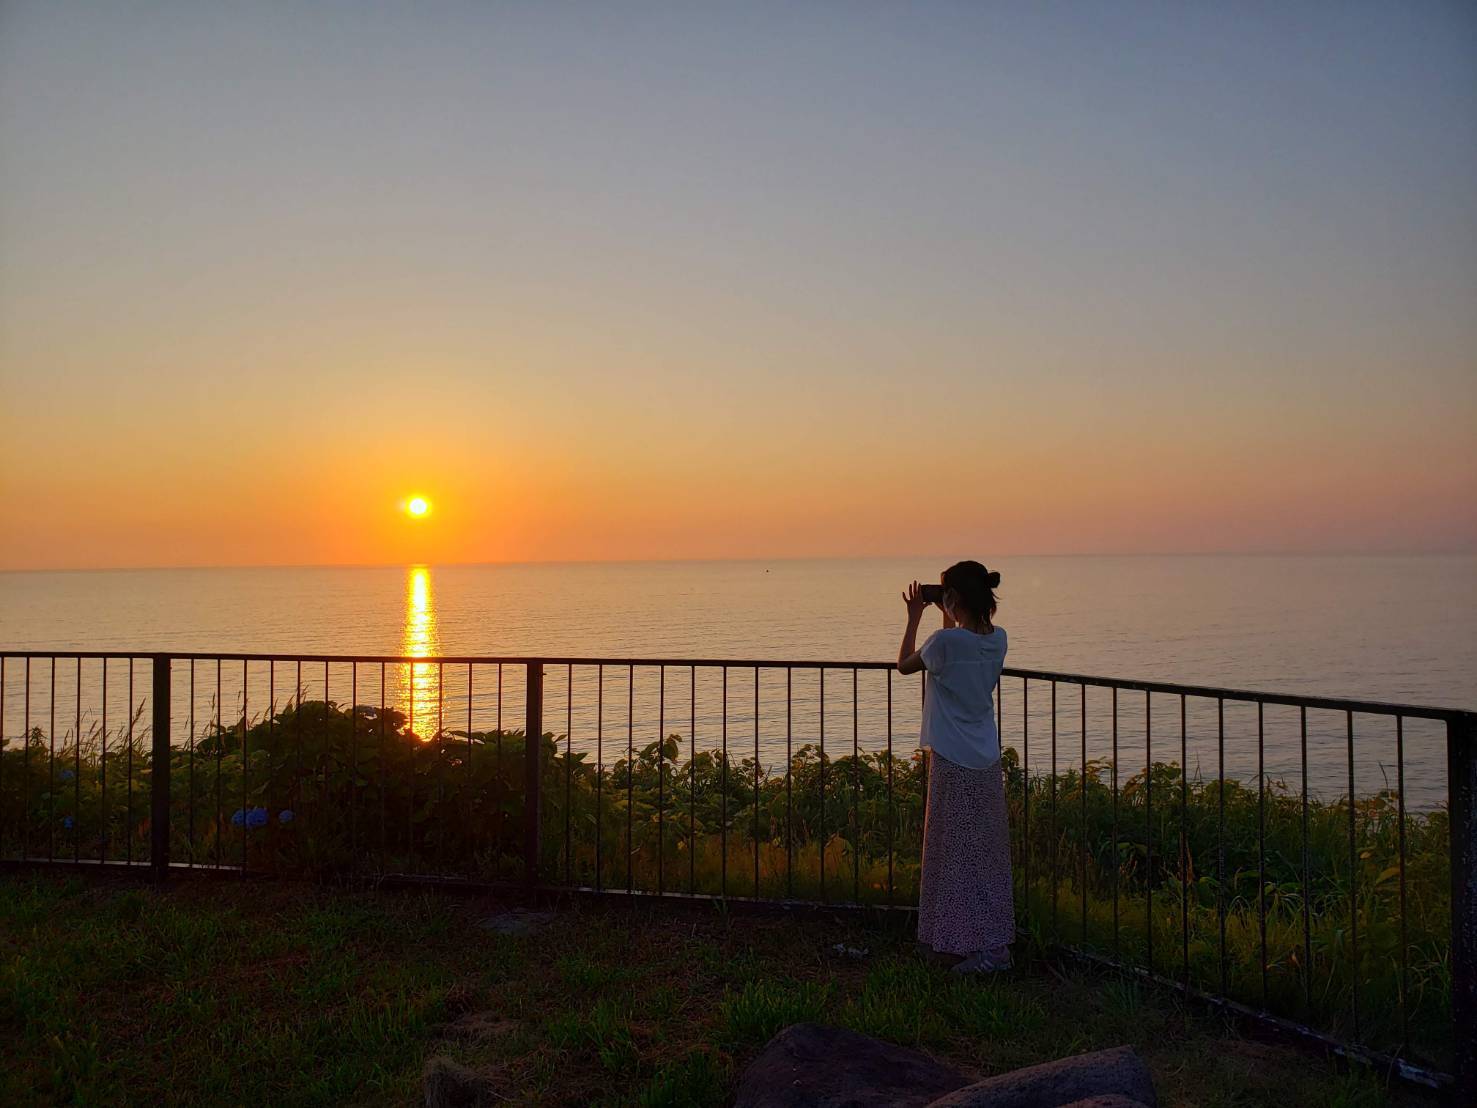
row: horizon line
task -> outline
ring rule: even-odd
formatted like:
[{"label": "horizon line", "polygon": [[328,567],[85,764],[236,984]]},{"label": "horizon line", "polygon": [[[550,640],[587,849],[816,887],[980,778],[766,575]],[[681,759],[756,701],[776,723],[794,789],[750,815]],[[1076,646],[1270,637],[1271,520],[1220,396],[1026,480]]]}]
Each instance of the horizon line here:
[{"label": "horizon line", "polygon": [[[295,562],[157,564],[106,566],[0,567],[0,574],[181,571],[186,570],[267,569],[381,569],[418,567],[439,568],[617,565],[656,565],[844,561],[851,562],[914,559],[951,559],[957,554],[924,553],[908,554],[872,554],[643,558],[566,558],[463,561]],[[1477,548],[1439,548],[1433,549],[1365,550],[1286,550],[1274,549],[1187,551],[1165,550],[1151,551],[1017,552],[998,556],[1003,558],[1137,558],[1160,557],[1446,557],[1477,556]]]}]

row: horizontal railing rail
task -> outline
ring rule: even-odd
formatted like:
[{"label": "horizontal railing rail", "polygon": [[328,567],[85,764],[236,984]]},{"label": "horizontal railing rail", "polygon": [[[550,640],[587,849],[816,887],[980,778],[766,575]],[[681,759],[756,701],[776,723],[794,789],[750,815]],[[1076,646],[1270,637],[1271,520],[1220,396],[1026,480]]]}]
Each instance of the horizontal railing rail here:
[{"label": "horizontal railing rail", "polygon": [[[319,664],[475,665],[620,666],[686,668],[695,666],[699,668],[890,671],[896,668],[894,663],[878,661],[834,661],[807,659],[685,658],[542,655],[521,655],[292,654],[252,652],[125,651],[66,650],[8,650],[4,657],[18,659],[148,659],[164,655],[175,661],[296,662]],[[1175,695],[1217,697],[1270,704],[1449,721],[1477,720],[1477,710],[1420,704],[1144,680],[1012,667],[1002,668],[1002,677],[1017,678]]]},{"label": "horizontal railing rail", "polygon": [[[915,744],[923,701],[889,663],[786,659],[0,650],[0,861],[148,867],[161,878],[184,869],[499,884],[587,893],[910,909],[917,904],[929,771]],[[996,692],[1018,924],[1026,935],[1436,1084],[1477,1080],[1477,713],[1442,707],[1010,668]]]}]

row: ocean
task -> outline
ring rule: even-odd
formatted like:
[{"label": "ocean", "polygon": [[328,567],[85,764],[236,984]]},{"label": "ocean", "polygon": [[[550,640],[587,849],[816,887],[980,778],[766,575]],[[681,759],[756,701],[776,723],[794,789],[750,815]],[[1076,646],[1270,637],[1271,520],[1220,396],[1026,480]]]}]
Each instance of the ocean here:
[{"label": "ocean", "polygon": [[[850,662],[894,660],[904,620],[900,591],[911,579],[936,580],[945,559],[920,558],[374,567],[232,568],[0,573],[0,650],[83,650],[515,656]],[[987,557],[1002,576],[998,622],[1009,634],[1008,666],[1081,674],[1464,708],[1477,708],[1477,556],[1148,556]],[[823,691],[815,670],[636,669],[614,665],[549,669],[544,725],[608,760],[669,732],[700,748],[723,743],[773,766],[790,749],[825,738],[829,754],[864,748],[909,750],[916,738],[918,678],[827,670]],[[418,716],[417,731],[446,728],[522,725],[522,667],[467,673],[466,667],[387,667],[382,691],[379,666],[322,666],[306,666],[304,694],[371,703],[380,698]],[[1001,688],[1004,745],[1022,749],[1028,728],[1032,768],[1049,764],[1055,722],[1058,766],[1080,765],[1085,731],[1089,762],[1113,756],[1113,707],[1109,690],[1060,685],[1053,713],[1050,683],[1009,680]],[[199,662],[191,697],[183,667],[174,674],[176,729],[204,725],[214,711],[252,714],[293,694],[295,667],[226,663],[218,679],[213,662]],[[1225,729],[1225,774],[1254,781],[1257,770],[1255,706],[1191,699],[1186,710],[1186,754],[1193,773],[1222,773],[1219,732]],[[1179,698],[1124,692],[1117,697],[1119,778],[1152,760],[1179,760]],[[1411,720],[1404,726],[1405,770],[1412,804],[1430,806],[1444,800],[1444,734],[1440,725]],[[55,670],[58,734],[101,724],[101,662],[62,659]],[[1347,793],[1347,722],[1340,713],[1310,712],[1309,782],[1319,796]],[[1394,725],[1377,717],[1357,717],[1356,791],[1363,793],[1394,779]],[[1296,787],[1302,770],[1296,710],[1267,708],[1263,722],[1262,769]],[[10,658],[4,676],[3,734],[12,741],[24,730],[25,664]],[[31,664],[32,725],[49,726],[50,660]],[[128,715],[125,662],[109,672],[110,728]]]}]

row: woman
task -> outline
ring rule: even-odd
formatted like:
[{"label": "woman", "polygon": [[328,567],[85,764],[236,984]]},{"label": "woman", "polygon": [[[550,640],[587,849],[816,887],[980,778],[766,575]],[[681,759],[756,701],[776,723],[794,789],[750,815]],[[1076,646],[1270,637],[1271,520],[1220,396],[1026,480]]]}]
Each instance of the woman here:
[{"label": "woman", "polygon": [[928,774],[918,933],[919,942],[936,953],[959,956],[954,972],[991,972],[1009,968],[1015,931],[1009,841],[999,739],[992,698],[1006,655],[1006,632],[993,624],[1000,575],[971,560],[947,568],[941,577],[943,626],[915,650],[916,633],[927,603],[916,580],[903,595],[908,617],[897,668],[904,674],[928,671],[919,747],[927,752]]}]

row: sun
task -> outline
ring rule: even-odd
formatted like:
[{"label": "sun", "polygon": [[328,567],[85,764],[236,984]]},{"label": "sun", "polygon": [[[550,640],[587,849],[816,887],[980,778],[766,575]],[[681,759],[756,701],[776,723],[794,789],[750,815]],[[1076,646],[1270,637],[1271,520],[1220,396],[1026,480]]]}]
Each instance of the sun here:
[{"label": "sun", "polygon": [[430,511],[431,505],[424,497],[418,496],[414,496],[407,501],[405,510],[412,518],[421,518],[427,515]]}]

